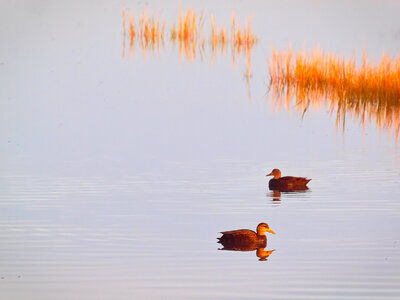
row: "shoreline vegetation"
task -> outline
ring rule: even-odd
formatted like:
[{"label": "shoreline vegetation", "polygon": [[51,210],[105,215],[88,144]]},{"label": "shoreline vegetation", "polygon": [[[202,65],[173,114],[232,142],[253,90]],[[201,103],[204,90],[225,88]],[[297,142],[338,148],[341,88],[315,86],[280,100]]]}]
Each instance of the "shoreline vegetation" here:
[{"label": "shoreline vegetation", "polygon": [[[124,41],[123,46],[123,56],[128,55],[135,50],[138,44],[143,52],[151,51],[159,55],[160,48],[165,49],[165,37],[167,36],[172,44],[178,44],[179,48],[179,56],[184,57],[189,61],[193,60],[198,56],[203,57],[205,52],[206,45],[210,45],[213,62],[218,50],[225,55],[228,52],[228,44],[232,51],[232,63],[235,63],[235,54],[245,54],[250,62],[252,47],[257,44],[258,39],[253,33],[251,26],[252,17],[249,17],[245,25],[241,26],[236,15],[232,11],[231,20],[231,27],[229,31],[227,27],[218,26],[213,15],[210,18],[210,32],[208,36],[204,33],[204,26],[205,20],[203,12],[199,14],[190,9],[185,12],[179,11],[178,22],[173,22],[167,30],[166,25],[166,21],[161,19],[159,15],[149,14],[145,9],[138,18],[125,9],[122,9],[122,20]],[[127,52],[126,41],[129,43]],[[169,31],[169,35],[165,33]],[[247,73],[250,73],[249,68]]]},{"label": "shoreline vegetation", "polygon": [[304,115],[309,107],[318,108],[323,102],[328,107],[331,114],[336,110],[336,126],[342,125],[343,131],[345,127],[346,115],[348,114],[360,120],[365,129],[366,121],[374,120],[379,131],[384,128],[394,132],[397,141],[399,136],[400,128],[400,59],[397,55],[393,60],[384,52],[380,62],[376,63],[372,60],[368,60],[365,50],[360,66],[357,66],[355,56],[349,58],[337,57],[330,53],[325,53],[316,47],[310,53],[302,52],[292,52],[290,45],[288,50],[279,52],[272,48],[272,55],[268,63],[268,68],[270,76],[269,90],[272,91],[272,104],[288,109],[295,102],[295,109]]},{"label": "shoreline vegetation", "polygon": [[[349,58],[339,57],[315,47],[311,52],[301,51],[293,51],[290,44],[287,50],[279,51],[271,47],[272,54],[267,60],[269,79],[268,93],[272,94],[271,99],[272,106],[282,107],[290,111],[292,105],[303,117],[309,108],[317,109],[323,104],[327,106],[331,115],[336,111],[336,127],[341,126],[344,132],[347,114],[360,120],[364,129],[367,122],[375,121],[378,130],[386,129],[394,134],[397,142],[400,134],[400,59],[398,55],[394,58],[384,53],[380,61],[376,62],[368,59],[365,49],[360,63],[357,65],[355,55]],[[233,11],[230,30],[226,27],[218,25],[213,15],[210,16],[209,26],[210,30],[208,35],[204,34],[205,18],[203,12],[199,14],[190,9],[185,12],[179,11],[178,21],[167,27],[165,20],[160,19],[160,15],[148,14],[145,9],[138,18],[123,8],[122,13],[123,37],[123,57],[131,55],[137,48],[141,49],[144,57],[150,52],[158,57],[161,49],[165,51],[165,42],[166,36],[173,45],[178,47],[179,58],[192,61],[198,58],[203,59],[207,45],[211,50],[212,65],[218,52],[225,56],[230,49],[232,66],[236,64],[237,57],[244,56],[246,60],[246,69],[244,75],[246,81],[248,98],[250,101],[251,56],[253,47],[257,44],[258,40],[251,27],[251,16],[242,27]],[[126,45],[128,41],[128,51]]]}]

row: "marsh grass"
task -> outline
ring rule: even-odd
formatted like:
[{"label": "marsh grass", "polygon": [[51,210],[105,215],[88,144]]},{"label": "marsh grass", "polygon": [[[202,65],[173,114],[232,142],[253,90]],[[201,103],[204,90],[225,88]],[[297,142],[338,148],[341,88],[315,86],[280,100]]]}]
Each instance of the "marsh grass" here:
[{"label": "marsh grass", "polygon": [[383,53],[381,60],[377,63],[367,58],[365,50],[362,59],[361,64],[357,66],[355,56],[349,58],[337,57],[332,54],[323,52],[316,48],[308,54],[304,51],[293,53],[290,46],[287,51],[278,52],[273,47],[271,57],[268,61],[268,68],[270,76],[270,83],[269,88],[272,92],[272,102],[279,106],[284,106],[289,110],[295,98],[295,108],[304,115],[309,107],[317,108],[325,101],[332,115],[336,110],[336,126],[342,125],[343,131],[345,127],[346,115],[349,114],[361,121],[365,129],[365,123],[374,120],[379,130],[386,128],[390,131],[394,131],[397,141],[400,133],[400,60],[397,55],[393,60],[387,54]]},{"label": "marsh grass", "polygon": [[154,49],[159,49],[160,45],[164,46],[165,31],[169,32],[169,41],[174,45],[178,45],[179,49],[179,57],[184,58],[189,61],[194,61],[199,55],[202,59],[206,52],[205,47],[207,43],[211,46],[211,62],[213,63],[217,54],[226,55],[229,47],[232,49],[232,65],[234,65],[237,56],[243,55],[247,57],[247,63],[246,76],[250,78],[251,56],[252,47],[257,43],[257,38],[253,33],[251,26],[251,16],[245,25],[241,27],[236,16],[232,12],[232,22],[230,32],[226,26],[218,26],[213,15],[210,16],[210,26],[211,30],[209,38],[203,34],[203,28],[206,20],[202,11],[198,14],[193,10],[189,8],[186,12],[179,10],[178,21],[171,24],[168,30],[165,29],[166,25],[166,21],[161,21],[159,15],[155,18],[154,12],[149,18],[146,10],[143,11],[138,22],[136,16],[132,16],[126,9],[122,9],[122,20],[124,40],[123,43],[123,56],[125,56],[125,39],[129,44],[129,48],[130,52],[134,52],[136,43],[138,43],[144,54],[151,50],[158,55],[159,51],[155,52]]}]

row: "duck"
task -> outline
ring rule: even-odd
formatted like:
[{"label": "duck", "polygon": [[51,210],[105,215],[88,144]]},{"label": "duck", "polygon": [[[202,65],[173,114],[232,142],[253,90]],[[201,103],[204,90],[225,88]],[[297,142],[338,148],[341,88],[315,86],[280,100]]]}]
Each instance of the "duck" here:
[{"label": "duck", "polygon": [[300,177],[288,176],[281,177],[281,171],[278,169],[273,169],[270,173],[265,176],[273,176],[273,177],[269,182],[269,189],[272,190],[287,191],[306,190],[308,189],[307,184],[307,183],[312,180],[304,177]]},{"label": "duck", "polygon": [[256,232],[252,230],[246,229],[241,229],[221,232],[222,236],[218,239],[218,243],[220,243],[224,246],[224,250],[248,251],[252,251],[258,248],[265,248],[266,246],[267,238],[265,234],[267,232],[274,234],[276,233],[271,229],[267,223],[260,223],[257,227]]}]

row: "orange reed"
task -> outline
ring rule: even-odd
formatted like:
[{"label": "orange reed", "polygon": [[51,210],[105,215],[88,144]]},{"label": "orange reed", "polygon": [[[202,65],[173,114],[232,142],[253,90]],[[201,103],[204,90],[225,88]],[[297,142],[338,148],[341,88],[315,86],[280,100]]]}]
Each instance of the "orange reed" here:
[{"label": "orange reed", "polygon": [[360,119],[364,125],[367,120],[375,119],[378,129],[386,128],[393,129],[397,139],[400,131],[400,60],[397,55],[393,60],[385,52],[378,64],[368,60],[365,51],[360,66],[356,66],[356,61],[354,56],[348,59],[337,57],[329,53],[325,54],[320,49],[315,49],[308,55],[305,51],[293,53],[290,46],[287,51],[278,52],[272,47],[272,55],[268,63],[268,67],[270,75],[270,86],[273,90],[273,102],[277,101],[289,107],[292,100],[296,96],[296,108],[305,112],[309,106],[318,107],[323,101],[327,102],[331,112],[337,110],[336,124],[342,123],[344,129],[346,112]]}]

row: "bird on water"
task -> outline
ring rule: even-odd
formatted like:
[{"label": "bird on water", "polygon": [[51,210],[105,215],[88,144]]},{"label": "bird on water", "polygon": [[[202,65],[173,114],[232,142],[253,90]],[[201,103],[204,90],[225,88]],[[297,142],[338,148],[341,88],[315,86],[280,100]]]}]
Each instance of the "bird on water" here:
[{"label": "bird on water", "polygon": [[278,169],[273,169],[270,173],[265,176],[273,176],[273,177],[269,182],[269,189],[274,190],[290,191],[299,190],[304,190],[308,189],[307,184],[307,183],[312,180],[304,177],[300,177],[288,176],[281,177],[281,171]]},{"label": "bird on water", "polygon": [[228,231],[221,232],[222,236],[218,238],[218,242],[222,244],[226,249],[234,250],[249,251],[254,250],[257,248],[265,248],[266,244],[267,238],[265,234],[267,232],[274,234],[276,233],[273,230],[269,228],[268,224],[264,223],[260,223],[257,227],[256,232],[252,230],[247,229],[243,229]]}]

